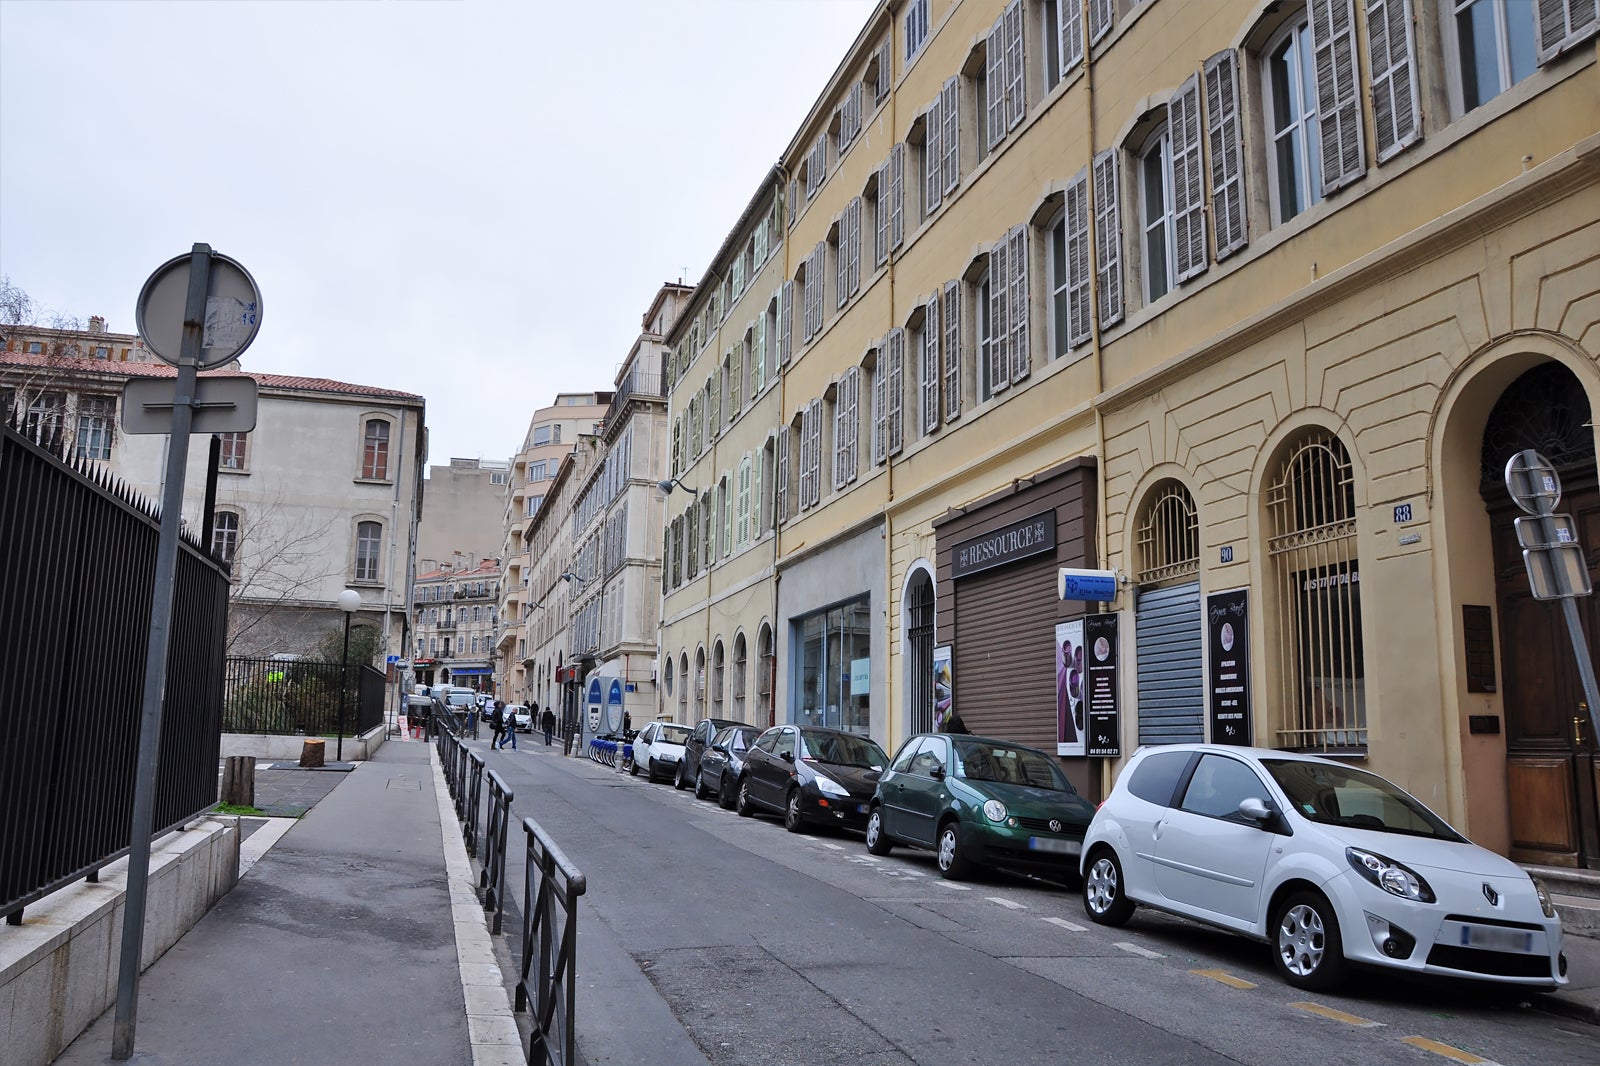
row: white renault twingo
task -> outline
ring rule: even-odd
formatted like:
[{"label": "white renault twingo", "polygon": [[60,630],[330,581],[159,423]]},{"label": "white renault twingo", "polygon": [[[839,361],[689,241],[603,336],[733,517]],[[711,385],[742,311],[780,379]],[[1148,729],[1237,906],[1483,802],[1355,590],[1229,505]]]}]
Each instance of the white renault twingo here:
[{"label": "white renault twingo", "polygon": [[1195,744],[1143,748],[1133,756],[1085,834],[1082,863],[1084,908],[1095,922],[1120,926],[1140,903],[1269,942],[1280,974],[1292,985],[1319,990],[1338,984],[1349,961],[1432,975],[1550,988],[1567,984],[1560,920],[1545,888],[1517,865],[1468,841],[1409,793],[1374,773],[1338,762],[1282,751]]}]

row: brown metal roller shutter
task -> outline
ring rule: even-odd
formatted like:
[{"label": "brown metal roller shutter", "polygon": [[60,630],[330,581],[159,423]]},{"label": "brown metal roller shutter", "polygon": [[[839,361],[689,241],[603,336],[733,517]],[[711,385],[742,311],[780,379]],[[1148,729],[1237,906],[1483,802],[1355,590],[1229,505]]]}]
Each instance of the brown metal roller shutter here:
[{"label": "brown metal roller shutter", "polygon": [[956,705],[969,730],[1055,751],[1055,680],[1053,666],[1053,620],[1057,612],[1056,559],[1044,556],[963,580],[958,587],[961,632],[953,653]]}]

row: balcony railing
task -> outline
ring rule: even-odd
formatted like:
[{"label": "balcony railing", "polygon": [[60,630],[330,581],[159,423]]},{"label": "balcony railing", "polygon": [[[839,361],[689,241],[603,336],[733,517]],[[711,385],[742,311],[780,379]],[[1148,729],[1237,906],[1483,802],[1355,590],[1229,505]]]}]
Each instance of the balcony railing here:
[{"label": "balcony railing", "polygon": [[665,397],[661,373],[649,373],[635,368],[620,384],[607,410],[603,424],[606,429],[610,429],[623,415],[631,401],[641,399],[664,401]]}]

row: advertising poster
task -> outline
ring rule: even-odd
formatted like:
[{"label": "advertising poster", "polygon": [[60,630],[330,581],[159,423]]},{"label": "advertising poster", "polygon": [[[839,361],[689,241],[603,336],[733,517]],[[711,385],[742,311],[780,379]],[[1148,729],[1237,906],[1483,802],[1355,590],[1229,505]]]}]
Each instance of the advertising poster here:
[{"label": "advertising poster", "polygon": [[947,645],[933,648],[934,729],[942,732],[949,717],[954,713],[953,695],[952,646]]},{"label": "advertising poster", "polygon": [[1206,622],[1209,646],[1207,692],[1210,721],[1210,739],[1212,743],[1251,746],[1251,718],[1248,686],[1249,670],[1248,608],[1246,588],[1207,595]]},{"label": "advertising poster", "polygon": [[1058,756],[1082,756],[1086,755],[1084,707],[1084,623],[1081,619],[1056,624],[1055,630],[1055,657],[1058,728]]},{"label": "advertising poster", "polygon": [[1108,613],[1087,616],[1084,620],[1084,639],[1086,658],[1084,683],[1087,708],[1087,755],[1092,756],[1120,756],[1120,726],[1118,694],[1118,614]]}]

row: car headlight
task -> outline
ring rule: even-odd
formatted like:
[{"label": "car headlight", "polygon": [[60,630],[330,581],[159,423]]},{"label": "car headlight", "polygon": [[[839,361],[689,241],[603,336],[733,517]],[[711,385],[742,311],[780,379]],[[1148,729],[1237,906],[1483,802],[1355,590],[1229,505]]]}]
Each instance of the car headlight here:
[{"label": "car headlight", "polygon": [[828,777],[818,774],[815,778],[815,783],[818,790],[825,795],[837,797],[846,797],[850,794],[847,789],[837,782]]},{"label": "car headlight", "polygon": [[1407,899],[1428,903],[1437,902],[1431,888],[1422,877],[1403,865],[1377,853],[1351,847],[1346,849],[1346,857],[1351,867],[1373,884],[1394,895]]},{"label": "car headlight", "polygon": [[1543,914],[1548,918],[1555,918],[1557,913],[1547,887],[1539,878],[1531,878]]},{"label": "car headlight", "polygon": [[1004,823],[1007,817],[1007,809],[1001,801],[990,799],[985,802],[982,809],[986,818],[995,823]]}]

